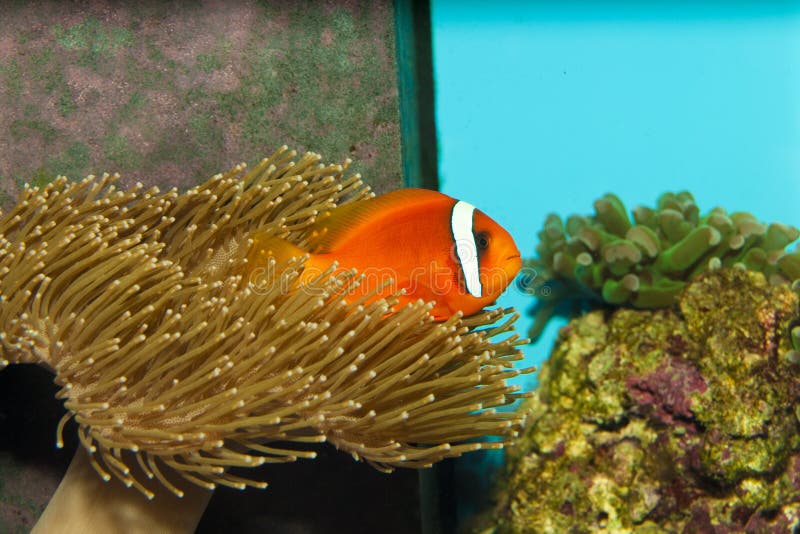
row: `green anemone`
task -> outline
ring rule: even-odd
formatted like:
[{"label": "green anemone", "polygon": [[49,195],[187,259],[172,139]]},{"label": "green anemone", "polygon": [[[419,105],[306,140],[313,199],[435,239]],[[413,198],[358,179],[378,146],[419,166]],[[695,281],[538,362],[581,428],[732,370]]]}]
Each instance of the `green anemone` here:
[{"label": "green anemone", "polygon": [[[560,302],[590,300],[598,304],[653,309],[671,306],[688,282],[699,273],[724,267],[732,267],[761,272],[773,284],[789,283],[800,278],[800,246],[790,252],[785,249],[800,236],[800,229],[780,223],[763,224],[747,212],[728,213],[725,209],[718,207],[701,216],[693,196],[688,191],[661,194],[655,208],[640,206],[633,209],[630,216],[622,201],[616,195],[609,193],[594,202],[595,214],[590,216],[572,215],[564,221],[556,214],[548,215],[543,228],[538,234],[537,258],[525,260],[525,273],[519,285],[540,300],[532,310],[536,320],[528,335],[535,340]],[[800,338],[796,348],[800,351]]]}]

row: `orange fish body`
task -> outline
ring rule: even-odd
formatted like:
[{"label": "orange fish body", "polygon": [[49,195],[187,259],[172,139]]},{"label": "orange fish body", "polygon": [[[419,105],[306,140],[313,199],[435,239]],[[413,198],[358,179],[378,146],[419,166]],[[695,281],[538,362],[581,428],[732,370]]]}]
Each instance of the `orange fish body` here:
[{"label": "orange fish body", "polygon": [[404,294],[399,297],[399,306],[421,299],[435,303],[431,313],[436,320],[445,320],[458,311],[470,315],[493,303],[514,278],[521,267],[520,254],[510,234],[493,220],[472,206],[435,191],[416,189],[401,189],[378,197],[338,207],[316,221],[307,251],[285,241],[259,233],[253,234],[253,244],[248,254],[248,269],[264,266],[271,256],[278,262],[309,253],[300,282],[306,282],[314,278],[336,261],[341,269],[356,268],[364,277],[355,298],[368,294],[390,281],[373,298],[389,297],[403,288]]}]

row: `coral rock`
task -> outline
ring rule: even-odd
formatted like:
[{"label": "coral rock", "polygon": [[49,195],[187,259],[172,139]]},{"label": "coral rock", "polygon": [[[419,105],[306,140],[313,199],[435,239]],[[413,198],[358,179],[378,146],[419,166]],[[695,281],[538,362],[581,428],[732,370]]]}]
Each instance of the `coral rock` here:
[{"label": "coral rock", "polygon": [[800,367],[785,357],[793,348],[787,329],[798,307],[798,297],[787,285],[773,286],[759,273],[738,269],[722,269],[700,275],[680,294],[678,307],[660,310],[595,311],[571,322],[562,332],[553,353],[541,372],[539,389],[527,406],[529,414],[526,432],[509,453],[507,467],[498,484],[490,532],[592,532],[603,528],[613,531],[657,532],[790,531],[799,525],[800,490]]}]

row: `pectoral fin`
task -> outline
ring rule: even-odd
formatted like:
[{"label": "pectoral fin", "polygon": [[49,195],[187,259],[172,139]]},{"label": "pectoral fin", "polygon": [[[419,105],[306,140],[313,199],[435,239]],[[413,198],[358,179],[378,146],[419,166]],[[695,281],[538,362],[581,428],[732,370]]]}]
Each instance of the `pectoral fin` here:
[{"label": "pectoral fin", "polygon": [[400,297],[399,302],[396,308],[401,307],[411,302],[415,302],[419,300],[426,302],[433,302],[434,306],[429,313],[436,321],[443,321],[449,318],[454,313],[449,308],[442,295],[434,291],[428,286],[418,281],[406,280],[398,283],[399,287],[405,290],[405,294]]}]

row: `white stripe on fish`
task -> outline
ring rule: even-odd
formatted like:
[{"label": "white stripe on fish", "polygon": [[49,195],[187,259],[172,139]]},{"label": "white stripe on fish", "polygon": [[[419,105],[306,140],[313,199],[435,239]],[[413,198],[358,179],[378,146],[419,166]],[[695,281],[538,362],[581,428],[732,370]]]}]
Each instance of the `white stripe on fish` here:
[{"label": "white stripe on fish", "polygon": [[473,218],[475,207],[465,201],[456,201],[451,214],[451,229],[455,244],[457,257],[464,275],[467,290],[473,297],[481,297],[483,292],[479,274],[479,263],[477,247],[473,230]]}]

